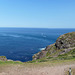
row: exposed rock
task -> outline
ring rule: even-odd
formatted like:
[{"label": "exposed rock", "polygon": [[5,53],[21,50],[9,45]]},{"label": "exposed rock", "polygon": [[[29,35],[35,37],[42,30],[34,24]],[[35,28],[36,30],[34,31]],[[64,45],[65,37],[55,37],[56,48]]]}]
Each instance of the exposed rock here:
[{"label": "exposed rock", "polygon": [[42,52],[39,52],[33,56],[33,60],[40,59],[44,57],[58,57],[56,56],[64,54],[70,51],[75,48],[75,32],[70,32],[72,33],[69,33],[62,35],[57,39],[55,43],[46,47],[45,50],[40,51]]},{"label": "exposed rock", "polygon": [[0,61],[7,61],[7,60],[6,56],[0,56]]},{"label": "exposed rock", "polygon": [[69,33],[62,35],[57,39],[55,44],[56,48],[61,49],[65,48],[74,47],[75,45],[75,32],[71,32],[73,33]]},{"label": "exposed rock", "polygon": [[43,51],[39,52],[33,56],[33,58],[34,60],[39,59],[46,56],[47,51],[45,50],[41,50]]}]

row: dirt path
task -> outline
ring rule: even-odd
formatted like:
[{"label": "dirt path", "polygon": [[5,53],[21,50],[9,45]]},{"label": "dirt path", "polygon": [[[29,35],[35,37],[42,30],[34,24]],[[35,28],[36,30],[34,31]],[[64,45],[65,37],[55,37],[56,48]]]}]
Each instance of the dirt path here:
[{"label": "dirt path", "polygon": [[75,69],[75,64],[71,64],[73,65],[65,65],[63,66],[64,65],[60,66],[47,67],[49,66],[43,67],[31,67],[31,68],[19,65],[15,66],[7,67],[6,69],[2,70],[2,73],[1,71],[0,75],[64,75],[65,71],[68,69],[70,68],[68,67],[74,67]]}]

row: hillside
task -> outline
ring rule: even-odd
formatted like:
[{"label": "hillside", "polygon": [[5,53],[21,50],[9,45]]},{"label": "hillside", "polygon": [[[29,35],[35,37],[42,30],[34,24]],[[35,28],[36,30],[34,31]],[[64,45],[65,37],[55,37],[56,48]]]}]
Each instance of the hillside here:
[{"label": "hillside", "polygon": [[70,59],[75,58],[75,32],[70,32],[72,33],[68,33],[64,34],[57,38],[56,42],[53,44],[46,47],[45,50],[43,50],[39,52],[33,56],[33,60],[40,59]]}]

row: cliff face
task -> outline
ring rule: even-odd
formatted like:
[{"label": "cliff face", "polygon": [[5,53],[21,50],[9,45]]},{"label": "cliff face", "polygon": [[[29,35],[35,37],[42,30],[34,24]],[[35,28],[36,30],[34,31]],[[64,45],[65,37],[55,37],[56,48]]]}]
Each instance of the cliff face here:
[{"label": "cliff face", "polygon": [[70,32],[72,33],[69,33],[62,35],[59,37],[58,38],[54,44],[47,46],[45,50],[43,50],[40,52],[39,52],[33,56],[33,60],[40,59],[44,57],[58,57],[58,55],[61,55],[67,53],[72,50],[75,49],[75,32]]}]

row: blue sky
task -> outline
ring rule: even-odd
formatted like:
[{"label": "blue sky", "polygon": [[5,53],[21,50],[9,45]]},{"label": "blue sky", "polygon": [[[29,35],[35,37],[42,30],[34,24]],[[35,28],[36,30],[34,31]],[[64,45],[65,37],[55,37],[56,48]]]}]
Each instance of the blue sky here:
[{"label": "blue sky", "polygon": [[29,28],[27,27],[32,28],[75,28],[75,0],[0,0],[0,27],[25,27]]}]

